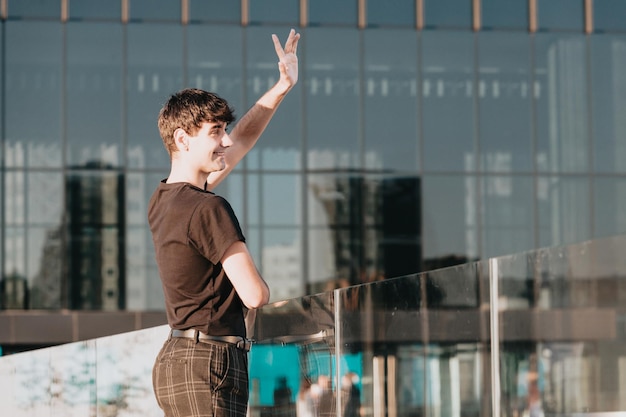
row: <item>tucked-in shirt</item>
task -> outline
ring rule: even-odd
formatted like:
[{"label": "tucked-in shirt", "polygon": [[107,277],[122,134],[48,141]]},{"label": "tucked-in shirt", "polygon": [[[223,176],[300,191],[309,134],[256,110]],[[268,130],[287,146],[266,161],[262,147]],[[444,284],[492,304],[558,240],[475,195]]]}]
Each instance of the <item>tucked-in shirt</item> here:
[{"label": "tucked-in shirt", "polygon": [[223,269],[221,260],[226,250],[237,241],[246,241],[231,205],[223,198],[187,183],[166,184],[164,179],[153,194],[148,206],[148,219],[153,239],[157,263],[164,293],[166,313],[169,324],[173,329],[195,329],[214,336],[230,335],[245,336],[245,328],[242,302]]}]

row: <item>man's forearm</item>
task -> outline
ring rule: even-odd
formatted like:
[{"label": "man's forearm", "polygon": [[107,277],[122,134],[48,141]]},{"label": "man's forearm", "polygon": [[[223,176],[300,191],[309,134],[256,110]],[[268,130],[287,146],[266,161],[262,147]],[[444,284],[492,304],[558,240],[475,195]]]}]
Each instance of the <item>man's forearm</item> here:
[{"label": "man's forearm", "polygon": [[277,83],[261,97],[257,101],[244,115],[237,123],[231,134],[232,140],[240,142],[236,145],[248,149],[252,148],[271,120],[280,104],[292,87],[281,85]]}]

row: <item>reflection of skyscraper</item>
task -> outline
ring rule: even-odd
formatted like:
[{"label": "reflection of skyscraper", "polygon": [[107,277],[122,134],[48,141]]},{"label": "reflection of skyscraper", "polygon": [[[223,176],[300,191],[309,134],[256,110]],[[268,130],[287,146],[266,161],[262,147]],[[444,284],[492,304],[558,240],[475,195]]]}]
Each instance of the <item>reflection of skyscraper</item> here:
[{"label": "reflection of skyscraper", "polygon": [[96,162],[88,163],[86,168],[99,170],[82,172],[78,175],[69,174],[66,184],[67,204],[68,252],[66,292],[68,299],[67,306],[72,309],[87,309],[110,310],[123,309],[125,305],[124,252],[124,191],[122,175],[112,170],[101,170],[107,168]]}]

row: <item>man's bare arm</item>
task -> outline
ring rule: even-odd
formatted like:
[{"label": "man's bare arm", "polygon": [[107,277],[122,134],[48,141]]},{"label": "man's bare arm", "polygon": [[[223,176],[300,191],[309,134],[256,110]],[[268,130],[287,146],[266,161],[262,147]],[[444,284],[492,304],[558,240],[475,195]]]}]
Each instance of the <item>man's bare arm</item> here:
[{"label": "man's bare arm", "polygon": [[276,84],[272,87],[261,97],[257,101],[242,118],[238,121],[230,134],[233,144],[226,153],[226,166],[224,170],[211,173],[207,180],[207,189],[212,190],[221,182],[254,146],[274,115],[277,109],[287,94],[298,81],[298,69],[297,46],[301,35],[292,29],[283,48],[277,36],[271,35],[279,61],[278,64],[280,77]]}]

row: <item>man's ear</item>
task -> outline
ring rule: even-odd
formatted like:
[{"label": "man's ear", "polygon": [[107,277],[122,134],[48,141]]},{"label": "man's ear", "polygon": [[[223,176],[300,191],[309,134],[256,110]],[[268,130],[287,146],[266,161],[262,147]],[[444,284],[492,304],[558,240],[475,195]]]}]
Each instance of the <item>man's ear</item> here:
[{"label": "man's ear", "polygon": [[180,128],[177,128],[174,132],[173,136],[175,145],[179,151],[185,151],[189,149],[189,145],[188,136],[184,129]]}]

